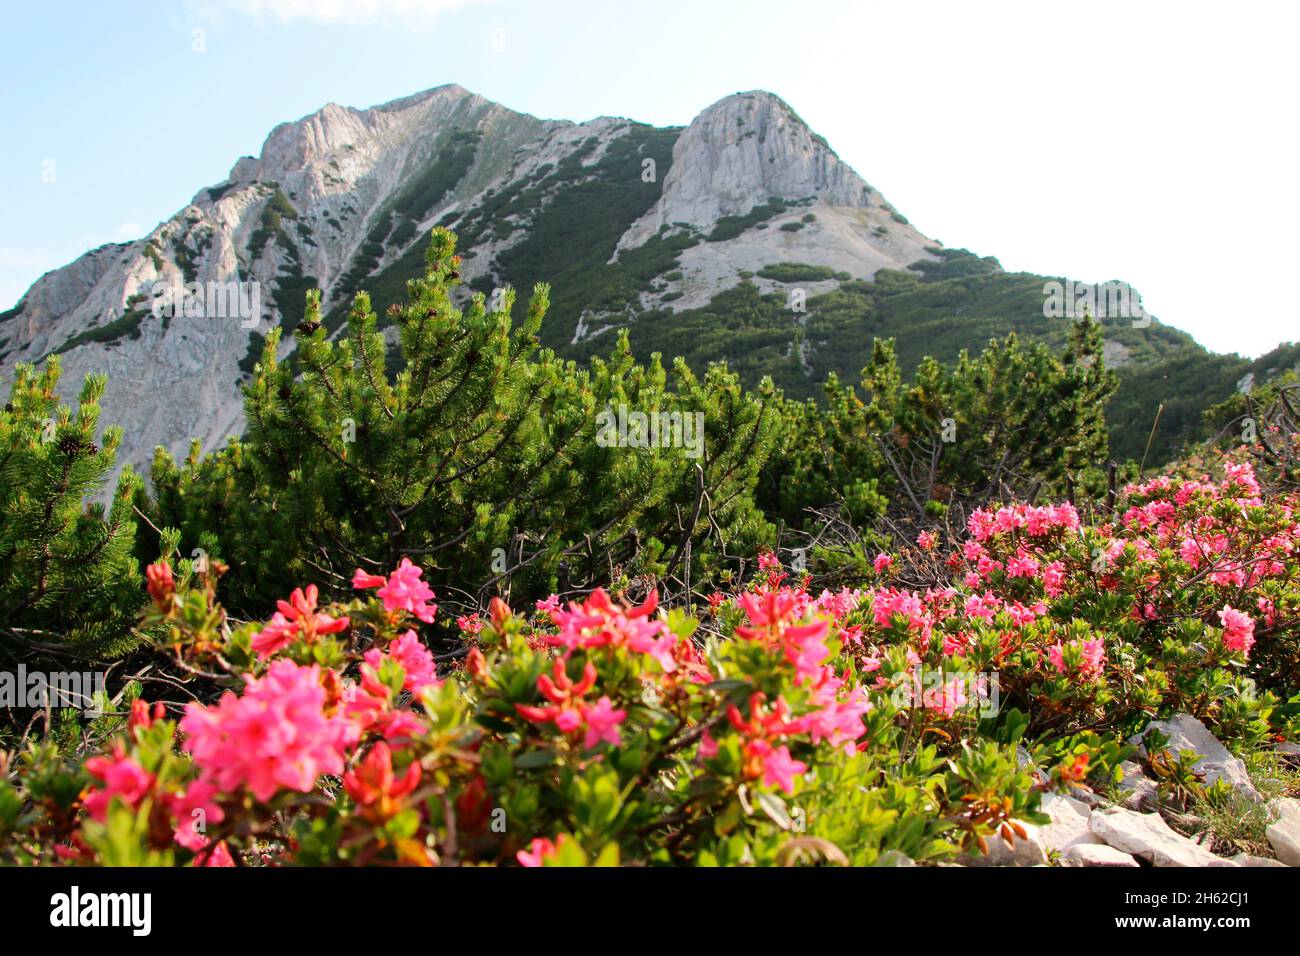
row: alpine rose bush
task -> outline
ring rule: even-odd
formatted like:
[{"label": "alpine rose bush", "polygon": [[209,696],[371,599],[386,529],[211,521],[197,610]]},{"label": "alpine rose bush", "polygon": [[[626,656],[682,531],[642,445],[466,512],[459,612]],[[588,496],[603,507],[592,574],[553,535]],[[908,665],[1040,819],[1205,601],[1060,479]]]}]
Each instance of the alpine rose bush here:
[{"label": "alpine rose bush", "polygon": [[[759,555],[757,575],[691,609],[661,606],[657,590],[546,598],[520,613],[498,598],[454,626],[409,558],[385,575],[356,570],[352,599],[323,607],[310,583],[292,592],[265,621],[234,624],[214,597],[220,568],[179,584],[166,563],[149,568],[150,625],[162,628],[176,661],[225,685],[215,699],[189,703],[180,716],[139,701],[104,753],[72,764],[47,745],[31,745],[19,758],[15,785],[0,783],[0,857],[11,862],[104,864],[757,865],[819,860],[871,865],[904,855],[921,862],[978,850],[1036,820],[1043,790],[1113,783],[1129,737],[1154,717],[1189,711],[1241,743],[1295,736],[1300,674],[1300,590],[1296,578],[1300,528],[1289,496],[1264,497],[1249,465],[1230,465],[1221,480],[1161,477],[1125,489],[1108,521],[1088,524],[1070,504],[997,506],[971,513],[960,541],[926,531],[913,548],[875,558],[873,582],[832,592],[791,577],[774,553]],[[460,650],[436,656],[423,639],[436,627],[461,635]],[[1023,740],[1049,772],[1038,779],[1016,757]]]}]

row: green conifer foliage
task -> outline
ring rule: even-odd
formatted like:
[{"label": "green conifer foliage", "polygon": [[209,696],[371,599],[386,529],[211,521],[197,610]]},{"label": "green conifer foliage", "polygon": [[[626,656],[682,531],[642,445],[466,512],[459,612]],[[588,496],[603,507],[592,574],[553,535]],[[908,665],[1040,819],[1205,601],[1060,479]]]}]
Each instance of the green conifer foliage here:
[{"label": "green conifer foliage", "polygon": [[20,363],[8,402],[0,414],[0,656],[30,658],[52,650],[88,656],[115,656],[135,645],[135,623],[145,600],[138,566],[134,557],[136,527],[132,515],[132,499],[141,482],[129,469],[120,478],[110,505],[87,500],[102,488],[113,468],[122,430],[113,425],[105,429],[100,444],[95,443],[101,398],[107,379],[102,375],[87,375],[76,410],[58,403],[56,388],[60,374],[60,360],[54,355],[42,370]]},{"label": "green conifer foliage", "polygon": [[[753,489],[776,432],[775,396],[769,386],[749,394],[723,365],[712,366],[699,378],[680,362],[669,377],[656,356],[645,366],[636,363],[623,336],[608,357],[583,370],[539,348],[537,335],[548,305],[548,286],[535,286],[524,321],[512,327],[513,290],[454,304],[460,277],[453,234],[438,228],[431,236],[425,277],[408,282],[408,302],[388,305],[382,325],[366,293],[356,295],[345,335],[332,341],[321,322],[319,292],[310,291],[292,362],[280,360],[280,333],[273,331],[245,394],[248,430],[243,439],[206,458],[195,451],[179,465],[160,449],[153,467],[155,524],[182,528],[185,550],[207,539],[230,570],[222,584],[233,607],[256,609],[304,579],[346,594],[354,568],[383,574],[407,556],[426,567],[441,596],[472,607],[494,592],[524,597],[647,575],[688,582],[721,567],[725,555],[750,555],[773,531],[753,502]],[[644,447],[602,440],[601,416],[621,409],[704,416],[704,440],[698,456],[683,447]]]},{"label": "green conifer foliage", "polygon": [[1074,325],[1067,350],[1060,356],[1038,342],[1024,347],[1015,335],[991,342],[977,357],[963,351],[951,368],[926,357],[910,384],[903,383],[892,339],[877,339],[862,375],[862,396],[852,386],[842,386],[834,374],[828,378],[824,406],[787,404],[780,451],[767,466],[760,500],[766,508],[797,525],[810,509],[837,503],[859,524],[883,513],[891,501],[906,509],[924,513],[927,502],[984,501],[1014,493],[1031,498],[1036,492],[1064,494],[1070,481],[1095,486],[1106,460],[1107,438],[1104,408],[1117,383],[1103,364],[1101,331],[1096,323],[1085,319]]}]

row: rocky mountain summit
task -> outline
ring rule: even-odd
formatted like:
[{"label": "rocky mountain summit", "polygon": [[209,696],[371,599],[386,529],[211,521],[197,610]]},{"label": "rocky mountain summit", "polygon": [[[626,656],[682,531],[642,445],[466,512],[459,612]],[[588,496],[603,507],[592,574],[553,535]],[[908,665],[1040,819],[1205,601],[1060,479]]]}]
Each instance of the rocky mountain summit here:
[{"label": "rocky mountain summit", "polygon": [[[823,224],[794,232],[774,228],[739,234],[682,263],[678,275],[644,298],[675,310],[703,302],[739,281],[737,270],[791,259],[868,279],[881,267],[900,268],[924,256],[930,241],[909,227],[898,227],[886,240],[871,234],[890,217],[885,202],[778,98],[765,92],[733,95],[708,108],[686,129],[655,130],[623,119],[601,118],[583,123],[545,121],[506,109],[457,86],[445,86],[362,111],[330,104],[308,117],[272,129],[259,156],[240,158],[225,182],[199,191],[184,208],[138,241],[101,247],[40,278],[0,324],[0,374],[9,379],[15,363],[61,353],[69,395],[88,371],[109,373],[105,408],[126,429],[120,460],[141,465],[158,443],[179,451],[195,436],[209,449],[242,430],[240,383],[250,369],[272,324],[297,324],[305,288],[318,285],[330,307],[344,307],[358,287],[406,257],[414,275],[428,228],[476,213],[490,221],[466,262],[465,277],[495,284],[494,259],[526,237],[535,209],[484,209],[525,184],[540,208],[572,200],[564,195],[595,179],[654,199],[614,238],[618,253],[635,250],[667,228],[709,231],[724,217],[744,215],[775,196],[802,203],[784,219],[820,214]],[[154,284],[233,282],[258,282],[262,312],[256,325],[234,315],[160,318],[152,311]],[[568,338],[589,336],[595,313],[581,324],[569,316]]]},{"label": "rocky mountain summit", "polygon": [[[768,92],[735,93],[707,108],[685,128],[658,128],[611,116],[580,123],[536,119],[450,84],[362,111],[333,104],[271,131],[259,156],[238,158],[225,182],[200,190],[181,210],[137,241],[100,247],[38,279],[13,309],[0,314],[0,382],[11,382],[15,364],[62,356],[65,397],[75,393],[85,372],[107,372],[106,418],[125,428],[118,464],[145,464],[158,444],[180,453],[196,437],[207,450],[242,432],[241,383],[251,374],[269,328],[300,323],[305,289],[320,287],[332,330],[341,327],[355,292],[369,291],[378,312],[404,295],[405,281],[421,272],[427,230],[445,224],[460,234],[467,286],[486,295],[508,284],[525,293],[537,281],[552,282],[552,310],[541,332],[543,344],[577,360],[608,351],[618,328],[627,327],[637,354],[683,355],[694,365],[726,358],[750,384],[769,374],[789,395],[815,395],[831,370],[853,380],[876,335],[897,336],[905,366],[927,352],[945,360],[1015,328],[1053,341],[1064,338],[1065,323],[1042,318],[1042,276],[1007,276],[995,261],[948,249],[919,233],[780,99]],[[1209,356],[1186,336],[1158,324],[1149,335],[1116,326],[1107,360],[1134,366],[1138,390],[1170,378],[1161,360]],[[1234,356],[1207,388],[1204,375],[1186,400],[1201,408],[1250,372],[1266,376],[1280,361],[1256,367]],[[161,288],[178,290],[182,308],[158,309]],[[796,288],[807,306],[791,308]]]}]

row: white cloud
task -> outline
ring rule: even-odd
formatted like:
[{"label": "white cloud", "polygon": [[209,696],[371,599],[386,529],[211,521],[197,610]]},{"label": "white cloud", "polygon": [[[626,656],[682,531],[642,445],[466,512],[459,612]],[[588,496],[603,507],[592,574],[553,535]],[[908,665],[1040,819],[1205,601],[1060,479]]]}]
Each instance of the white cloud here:
[{"label": "white cloud", "polygon": [[369,23],[398,21],[413,26],[429,26],[441,14],[481,0],[219,0],[218,5],[233,12],[260,18],[267,18],[286,24],[304,21],[324,24],[357,25]]}]

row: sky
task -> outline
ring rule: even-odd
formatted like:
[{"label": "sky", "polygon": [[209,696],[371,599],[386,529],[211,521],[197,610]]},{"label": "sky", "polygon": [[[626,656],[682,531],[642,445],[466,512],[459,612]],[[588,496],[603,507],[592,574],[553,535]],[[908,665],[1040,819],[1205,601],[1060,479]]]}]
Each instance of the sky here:
[{"label": "sky", "polygon": [[780,95],[864,178],[929,237],[999,259],[1003,267],[1096,282],[1122,279],[1140,290],[1146,310],[1216,351],[1258,356],[1282,341],[1300,339],[1300,305],[1274,289],[1295,262],[1300,193],[1294,96],[1300,88],[1300,61],[1292,46],[1300,28],[1300,3],[1237,0],[1233,4],[1142,0],[1069,2],[673,0],[157,0],[7,3],[0,7],[0,130],[0,310],[13,306],[35,278],[101,243],[139,238],[180,209],[203,187],[221,182],[240,155],[255,154],[274,125],[312,113],[327,102],[363,108],[452,81],[515,110],[573,121],[614,114],[660,125],[684,125],[709,104],[738,90],[765,89]]}]

